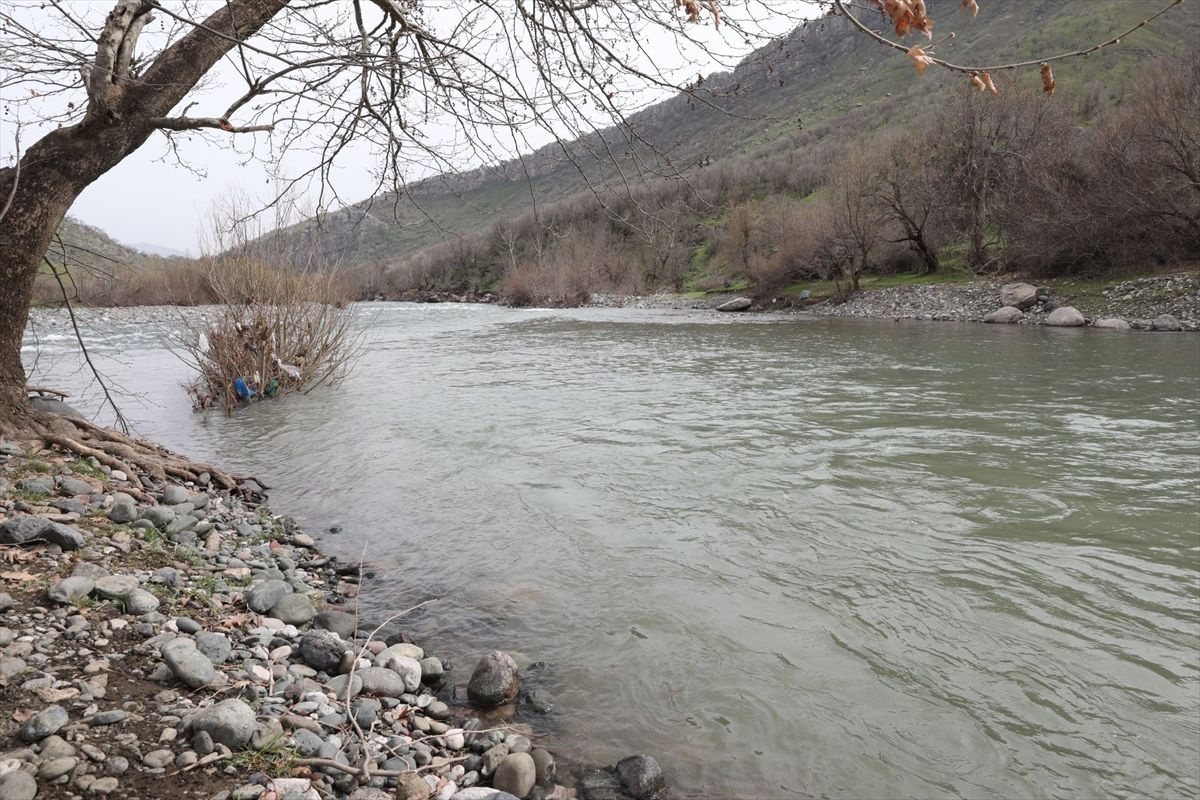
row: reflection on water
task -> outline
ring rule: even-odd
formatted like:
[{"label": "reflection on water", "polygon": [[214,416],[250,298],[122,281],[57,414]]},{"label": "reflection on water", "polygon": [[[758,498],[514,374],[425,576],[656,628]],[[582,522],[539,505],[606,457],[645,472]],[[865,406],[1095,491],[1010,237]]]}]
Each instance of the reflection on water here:
[{"label": "reflection on water", "polygon": [[[501,646],[553,665],[556,700],[566,716],[557,744],[601,762],[642,750],[659,755],[684,792],[733,797],[1193,797],[1200,793],[1200,611],[1196,584],[1200,542],[1200,337],[1005,327],[728,317],[606,310],[514,311],[488,307],[381,304],[362,308],[372,347],[343,389],[250,408],[231,418],[193,416],[178,385],[187,375],[159,343],[164,323],[88,318],[100,358],[125,390],[142,394],[140,431],[182,450],[260,475],[274,487],[273,504],[318,526],[345,525],[327,548],[353,559],[363,550],[381,569],[365,600],[377,614],[434,594],[443,599],[413,623],[415,633],[468,668],[482,650]],[[40,317],[39,382],[83,387],[65,330]]]}]

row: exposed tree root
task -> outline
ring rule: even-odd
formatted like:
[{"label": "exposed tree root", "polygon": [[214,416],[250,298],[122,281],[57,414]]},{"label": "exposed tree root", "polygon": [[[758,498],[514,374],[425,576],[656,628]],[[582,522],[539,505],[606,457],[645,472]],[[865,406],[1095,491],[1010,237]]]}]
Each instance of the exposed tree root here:
[{"label": "exposed tree root", "polygon": [[[137,484],[139,476],[145,476],[156,487],[174,480],[202,484],[207,481],[250,502],[257,502],[269,487],[251,476],[235,476],[219,468],[183,457],[149,441],[96,425],[86,420],[36,411],[16,432],[16,438],[23,440],[37,440],[78,456],[94,458],[106,467],[124,472],[133,483]],[[144,502],[155,502],[148,492],[135,486],[124,488],[125,492]]]}]

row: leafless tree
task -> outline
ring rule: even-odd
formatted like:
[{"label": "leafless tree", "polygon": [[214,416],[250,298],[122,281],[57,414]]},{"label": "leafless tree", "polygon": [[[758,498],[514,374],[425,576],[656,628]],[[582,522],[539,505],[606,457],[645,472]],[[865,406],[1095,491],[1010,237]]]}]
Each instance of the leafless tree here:
[{"label": "leafless tree", "polygon": [[883,164],[878,174],[879,182],[876,188],[876,199],[885,214],[898,228],[899,236],[893,243],[906,243],[917,254],[926,272],[935,273],[939,270],[938,247],[933,228],[939,223],[948,201],[948,193],[941,181],[939,153],[930,151],[932,142],[923,142],[920,147],[914,146],[915,131],[909,131],[878,146],[883,154]]}]

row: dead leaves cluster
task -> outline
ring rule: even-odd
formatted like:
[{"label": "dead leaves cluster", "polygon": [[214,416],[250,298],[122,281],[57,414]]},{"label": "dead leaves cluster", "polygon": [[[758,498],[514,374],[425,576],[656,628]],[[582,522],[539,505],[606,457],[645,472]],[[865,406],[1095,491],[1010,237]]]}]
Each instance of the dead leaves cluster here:
[{"label": "dead leaves cluster", "polygon": [[873,4],[882,10],[891,20],[898,35],[904,36],[911,32],[916,31],[924,33],[928,36],[932,37],[933,20],[928,17],[925,0],[870,0]]},{"label": "dead leaves cluster", "polygon": [[[700,0],[675,0],[675,6],[677,10],[682,10],[688,22],[693,23],[699,22],[703,13],[703,6]],[[716,0],[707,0],[707,6],[713,18],[715,27],[719,27],[721,18],[719,5]]]},{"label": "dead leaves cluster", "polygon": [[975,72],[970,73],[970,82],[973,88],[981,92],[988,92],[994,96],[998,96],[1000,94],[991,77],[987,71]]}]

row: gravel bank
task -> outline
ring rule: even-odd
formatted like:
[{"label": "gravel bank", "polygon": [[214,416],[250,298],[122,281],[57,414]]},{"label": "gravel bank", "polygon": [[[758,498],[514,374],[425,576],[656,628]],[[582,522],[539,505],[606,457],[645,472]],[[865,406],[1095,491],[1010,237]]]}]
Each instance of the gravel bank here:
[{"label": "gravel bank", "polygon": [[[667,793],[657,761],[642,755],[603,769],[577,769],[559,761],[546,731],[553,698],[522,686],[519,666],[501,651],[486,654],[468,674],[411,641],[403,632],[404,619],[362,620],[354,612],[354,599],[363,587],[360,567],[326,557],[292,519],[207,485],[157,484],[50,450],[33,451],[0,439],[0,800],[47,798],[210,798],[214,800],[429,800],[660,798]],[[141,503],[132,496],[143,491],[155,500]]]},{"label": "gravel bank", "polygon": [[[816,316],[970,322],[982,322],[1002,305],[1001,294],[1004,282],[976,281],[969,283],[928,284],[864,290],[839,306],[825,300],[807,302],[792,298],[756,298],[751,311],[803,313]],[[1151,329],[1155,320],[1165,315],[1177,319],[1181,330],[1200,331],[1200,272],[1131,280],[1113,285],[1095,294],[1073,292],[1069,283],[1038,288],[1038,302],[1024,311],[1019,324],[1045,324],[1056,308],[1076,307],[1089,325],[1101,319],[1123,319],[1134,329]],[[614,295],[593,295],[593,306],[683,310],[712,309],[738,295],[724,294],[691,299],[677,295],[626,296]]]}]

